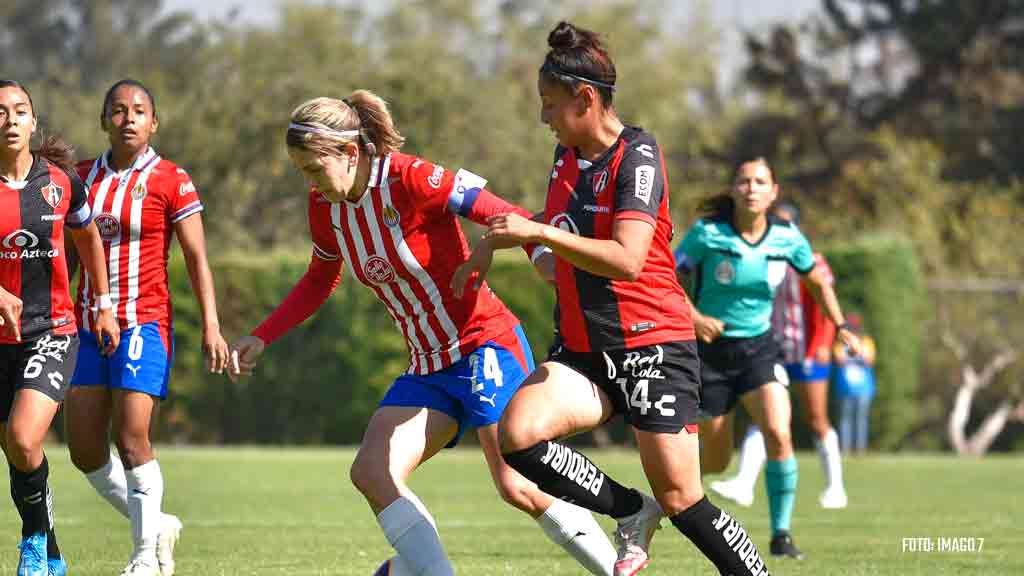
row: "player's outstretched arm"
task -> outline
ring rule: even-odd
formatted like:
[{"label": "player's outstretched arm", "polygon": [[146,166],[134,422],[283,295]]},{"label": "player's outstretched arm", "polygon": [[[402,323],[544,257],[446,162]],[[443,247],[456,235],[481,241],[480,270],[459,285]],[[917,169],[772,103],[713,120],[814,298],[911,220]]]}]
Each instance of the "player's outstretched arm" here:
[{"label": "player's outstretched arm", "polygon": [[815,301],[827,314],[830,320],[836,324],[838,336],[849,349],[852,355],[859,356],[862,352],[862,347],[859,337],[845,324],[845,320],[834,289],[821,267],[815,267],[810,273],[803,276],[802,280]]},{"label": "player's outstretched arm", "polygon": [[228,363],[228,345],[221,333],[216,303],[214,280],[207,260],[203,225],[200,213],[195,213],[175,223],[175,232],[182,249],[192,288],[200,307],[203,325],[203,350],[208,370],[213,373],[222,374]]}]

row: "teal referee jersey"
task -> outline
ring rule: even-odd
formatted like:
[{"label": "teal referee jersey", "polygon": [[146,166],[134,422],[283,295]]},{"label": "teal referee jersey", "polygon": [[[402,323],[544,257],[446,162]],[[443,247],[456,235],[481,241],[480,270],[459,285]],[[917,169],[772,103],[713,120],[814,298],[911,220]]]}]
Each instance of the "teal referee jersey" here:
[{"label": "teal referee jersey", "polygon": [[700,219],[694,224],[675,251],[676,266],[689,273],[695,273],[694,294],[695,305],[701,314],[717,318],[725,323],[723,337],[746,338],[760,335],[770,330],[770,321],[775,293],[784,278],[788,265],[806,275],[815,267],[815,261],[809,243],[797,227],[787,222],[770,217],[767,228],[760,240],[751,244],[734,230],[728,220],[715,218]]}]

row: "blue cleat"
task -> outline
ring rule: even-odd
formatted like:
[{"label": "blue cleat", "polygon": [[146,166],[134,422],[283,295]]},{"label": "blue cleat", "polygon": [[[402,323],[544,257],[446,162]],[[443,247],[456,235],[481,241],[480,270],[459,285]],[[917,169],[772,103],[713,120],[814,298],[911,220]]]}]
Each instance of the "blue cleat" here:
[{"label": "blue cleat", "polygon": [[20,550],[20,558],[16,574],[18,576],[48,576],[47,555],[47,537],[45,532],[40,532],[24,538],[19,546]]},{"label": "blue cleat", "polygon": [[67,572],[67,564],[63,557],[58,557],[56,558],[50,558],[47,560],[48,570],[48,576],[66,576]]}]

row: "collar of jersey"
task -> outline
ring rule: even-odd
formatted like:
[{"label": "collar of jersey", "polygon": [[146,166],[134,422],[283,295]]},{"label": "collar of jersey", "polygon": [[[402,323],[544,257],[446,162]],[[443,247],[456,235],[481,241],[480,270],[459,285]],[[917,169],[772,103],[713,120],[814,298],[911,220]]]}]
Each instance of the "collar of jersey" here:
[{"label": "collar of jersey", "polygon": [[156,157],[156,151],[151,147],[147,147],[147,150],[137,158],[131,167],[127,169],[119,171],[114,169],[109,163],[109,158],[112,153],[111,149],[102,155],[101,160],[103,168],[108,171],[119,172],[123,172],[130,170],[140,171],[146,168],[149,163]]},{"label": "collar of jersey", "polygon": [[24,189],[32,180],[41,175],[48,173],[48,162],[37,154],[32,154],[33,162],[24,180],[10,180],[6,178],[0,178],[0,182],[9,188],[16,190]]},{"label": "collar of jersey", "polygon": [[389,173],[390,153],[383,156],[375,156],[370,159],[370,173],[367,182],[367,187],[356,202],[350,201],[346,198],[344,202],[350,205],[357,206],[363,204],[369,196],[369,192],[374,188],[380,187]]}]

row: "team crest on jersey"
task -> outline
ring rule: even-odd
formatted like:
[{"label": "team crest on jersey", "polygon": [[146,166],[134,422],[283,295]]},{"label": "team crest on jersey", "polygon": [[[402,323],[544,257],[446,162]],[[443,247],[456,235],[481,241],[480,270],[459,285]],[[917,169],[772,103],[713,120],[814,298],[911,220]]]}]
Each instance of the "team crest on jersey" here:
[{"label": "team crest on jersey", "polygon": [[387,260],[379,256],[374,255],[368,258],[364,265],[364,274],[368,280],[376,284],[384,284],[390,282],[395,279],[395,274],[393,268]]},{"label": "team crest on jersey", "polygon": [[604,190],[608,182],[609,177],[608,170],[604,169],[595,176],[593,187],[593,191],[595,196],[601,194]]},{"label": "team crest on jersey", "polygon": [[131,195],[133,199],[138,200],[142,200],[147,194],[147,189],[143,184],[139,183],[132,189]]},{"label": "team crest on jersey", "polygon": [[51,183],[51,184],[41,187],[40,191],[43,198],[52,208],[56,209],[60,203],[64,192],[63,188],[57,184]]},{"label": "team crest on jersey", "polygon": [[384,206],[383,215],[383,222],[389,227],[395,227],[399,225],[400,221],[400,213],[391,205],[389,204]]},{"label": "team crest on jersey", "polygon": [[727,260],[724,260],[719,263],[714,272],[715,279],[721,284],[731,284],[734,280],[736,276],[736,272],[735,268],[731,262]]},{"label": "team crest on jersey", "polygon": [[101,236],[104,241],[111,241],[120,235],[120,225],[118,219],[112,215],[107,213],[96,215],[94,221]]},{"label": "team crest on jersey", "polygon": [[553,217],[550,222],[551,226],[564,230],[577,235],[580,234],[578,226],[568,214],[564,213],[560,213]]},{"label": "team crest on jersey", "polygon": [[179,196],[185,196],[196,191],[196,189],[192,181],[190,180],[180,184],[178,192]]}]

